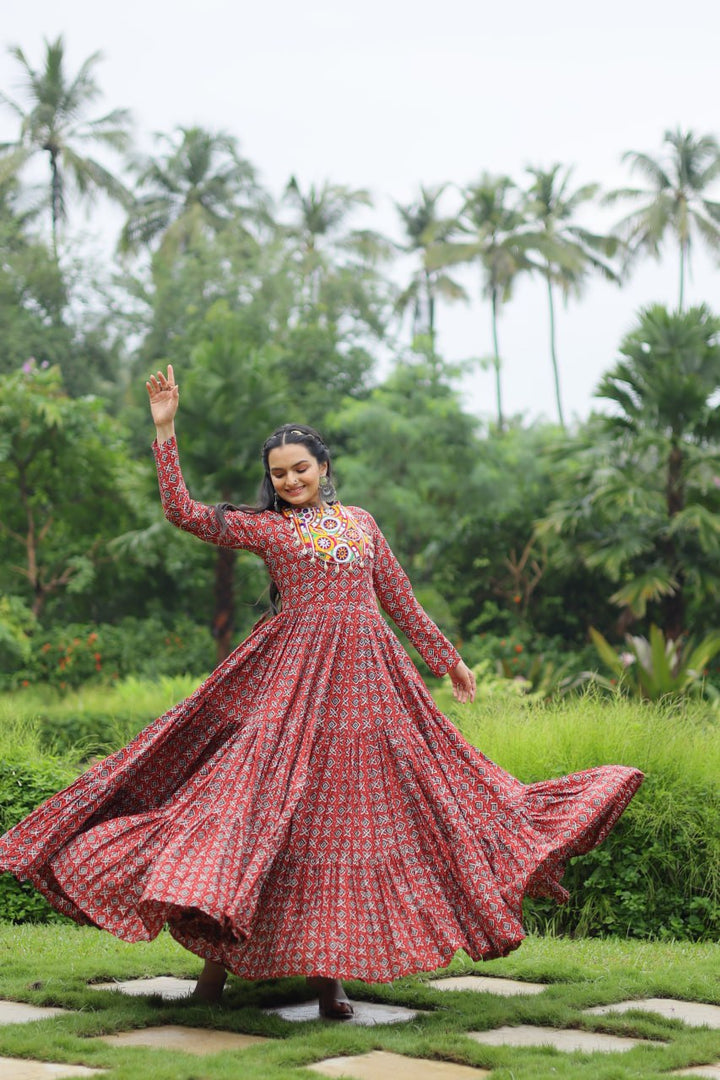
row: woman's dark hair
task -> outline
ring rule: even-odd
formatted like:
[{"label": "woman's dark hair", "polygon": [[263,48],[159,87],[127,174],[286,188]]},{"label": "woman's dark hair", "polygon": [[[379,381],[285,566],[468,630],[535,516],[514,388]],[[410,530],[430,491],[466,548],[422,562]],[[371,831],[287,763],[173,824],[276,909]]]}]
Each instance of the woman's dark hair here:
[{"label": "woman's dark hair", "polygon": [[[268,462],[270,451],[284,444],[303,444],[320,465],[327,464],[327,476],[332,486],[332,465],[328,448],[322,437],[314,428],[301,424],[284,424],[271,434],[264,442],[261,453],[264,472],[263,478],[258,492],[257,501],[254,506],[242,504],[238,506],[228,503],[220,503],[215,506],[215,513],[224,532],[227,528],[226,511],[240,511],[248,513],[258,513],[268,511],[281,512],[290,505],[277,494],[273,485]],[[270,603],[273,615],[278,612],[279,592],[274,582],[270,582]],[[336,502],[336,497],[332,496],[327,501]]]}]

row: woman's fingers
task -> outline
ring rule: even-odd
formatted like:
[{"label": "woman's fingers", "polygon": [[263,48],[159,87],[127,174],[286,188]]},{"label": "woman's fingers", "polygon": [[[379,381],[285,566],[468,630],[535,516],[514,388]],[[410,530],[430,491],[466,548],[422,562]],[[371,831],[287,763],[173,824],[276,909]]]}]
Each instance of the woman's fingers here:
[{"label": "woman's fingers", "polygon": [[469,701],[474,701],[475,693],[475,678],[473,673],[462,661],[453,671],[451,678],[453,689],[453,696],[461,703],[466,703]]},{"label": "woman's fingers", "polygon": [[168,392],[177,391],[177,385],[174,378],[174,373],[172,365],[168,365],[167,377],[160,369],[156,374],[151,374],[149,378],[146,382],[146,386],[151,397],[164,392]]}]

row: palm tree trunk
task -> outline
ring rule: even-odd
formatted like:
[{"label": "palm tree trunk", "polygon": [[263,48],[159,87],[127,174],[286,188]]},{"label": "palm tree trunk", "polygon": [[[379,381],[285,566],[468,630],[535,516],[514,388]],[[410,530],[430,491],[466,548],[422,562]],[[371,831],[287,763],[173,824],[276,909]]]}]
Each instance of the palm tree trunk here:
[{"label": "palm tree trunk", "polygon": [[681,240],[680,249],[680,271],[679,294],[679,311],[682,312],[684,304],[684,295],[685,273],[687,248],[687,244],[685,240]]},{"label": "palm tree trunk", "polygon": [[498,343],[497,320],[498,312],[497,293],[497,289],[493,289],[491,298],[492,304],[492,325],[493,347],[494,352],[493,357],[493,365],[495,369],[495,400],[497,404],[498,431],[505,431],[505,419],[503,415],[502,396],[502,386],[500,382],[500,349]]},{"label": "palm tree trunk", "polygon": [[432,355],[435,356],[435,298],[433,294],[431,281],[429,272],[425,270],[425,279],[426,299],[428,315],[428,331]]},{"label": "palm tree trunk", "polygon": [[554,308],[554,300],[551,279],[549,273],[546,276],[548,289],[550,324],[550,344],[554,381],[555,392],[558,415],[560,426],[565,429],[565,423],[561,399],[559,374],[559,370],[556,351],[555,317]]},{"label": "palm tree trunk", "polygon": [[50,154],[51,176],[51,203],[52,237],[53,251],[56,262],[58,257],[57,246],[57,234],[58,224],[61,214],[61,188],[60,177],[57,159],[57,151],[53,146],[46,147]]},{"label": "palm tree trunk", "polygon": [[[665,598],[663,603],[664,629],[666,637],[675,640],[681,636],[685,629],[685,601],[684,590],[685,576],[683,566],[679,564],[675,545],[672,537],[667,537],[663,545],[663,554],[668,568],[678,583],[675,592]],[[685,507],[685,493],[683,472],[684,464],[683,450],[677,442],[673,442],[668,459],[666,479],[666,506],[668,517],[671,521]]]}]

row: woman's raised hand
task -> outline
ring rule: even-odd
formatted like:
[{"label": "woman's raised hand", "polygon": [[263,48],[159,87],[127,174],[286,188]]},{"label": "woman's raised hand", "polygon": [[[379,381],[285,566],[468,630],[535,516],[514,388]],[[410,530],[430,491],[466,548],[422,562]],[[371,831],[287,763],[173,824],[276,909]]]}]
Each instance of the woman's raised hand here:
[{"label": "woman's raised hand", "polygon": [[167,376],[160,371],[152,375],[146,383],[148,392],[152,417],[157,428],[163,428],[172,424],[178,407],[179,397],[179,390],[175,382],[173,369],[172,365],[168,365]]}]

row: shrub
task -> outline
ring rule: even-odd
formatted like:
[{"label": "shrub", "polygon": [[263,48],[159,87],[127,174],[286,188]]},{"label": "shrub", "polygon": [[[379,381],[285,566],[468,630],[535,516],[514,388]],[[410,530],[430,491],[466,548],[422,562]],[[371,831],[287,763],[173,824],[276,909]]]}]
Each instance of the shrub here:
[{"label": "shrub", "polygon": [[[0,732],[0,835],[21,820],[39,804],[72,781],[79,771],[70,757],[64,758],[41,750],[37,726],[32,722],[3,714]],[[0,874],[0,912],[4,919],[15,922],[35,922],[58,921],[63,919],[31,885],[18,881],[8,873]]]},{"label": "shrub", "polygon": [[527,783],[605,763],[635,765],[647,774],[644,784],[603,846],[570,864],[563,882],[572,895],[569,903],[560,907],[544,900],[526,902],[527,928],[586,935],[616,934],[626,936],[720,941],[720,728],[713,707],[699,702],[649,704],[616,697],[607,701],[590,692],[581,697],[562,698],[550,704],[507,696],[487,699],[463,711],[454,708],[454,718],[469,739],[504,768]]},{"label": "shrub", "polygon": [[0,698],[0,721],[4,711],[17,719],[35,725],[39,753],[56,752],[69,753],[83,761],[94,755],[106,753],[126,743],[145,726],[191,693],[200,682],[199,676],[177,676],[173,678],[164,676],[156,680],[142,680],[130,677],[116,682],[110,688],[91,684],[76,690],[60,691],[53,687],[37,686]]},{"label": "shrub", "polygon": [[63,690],[79,687],[90,682],[110,682],[128,676],[152,678],[202,672],[211,669],[216,661],[216,648],[208,627],[197,625],[187,618],[174,619],[171,629],[158,618],[127,617],[117,624],[69,624],[36,633],[33,638],[29,658],[14,667],[12,674],[4,677],[4,685],[9,688],[45,683]]}]

